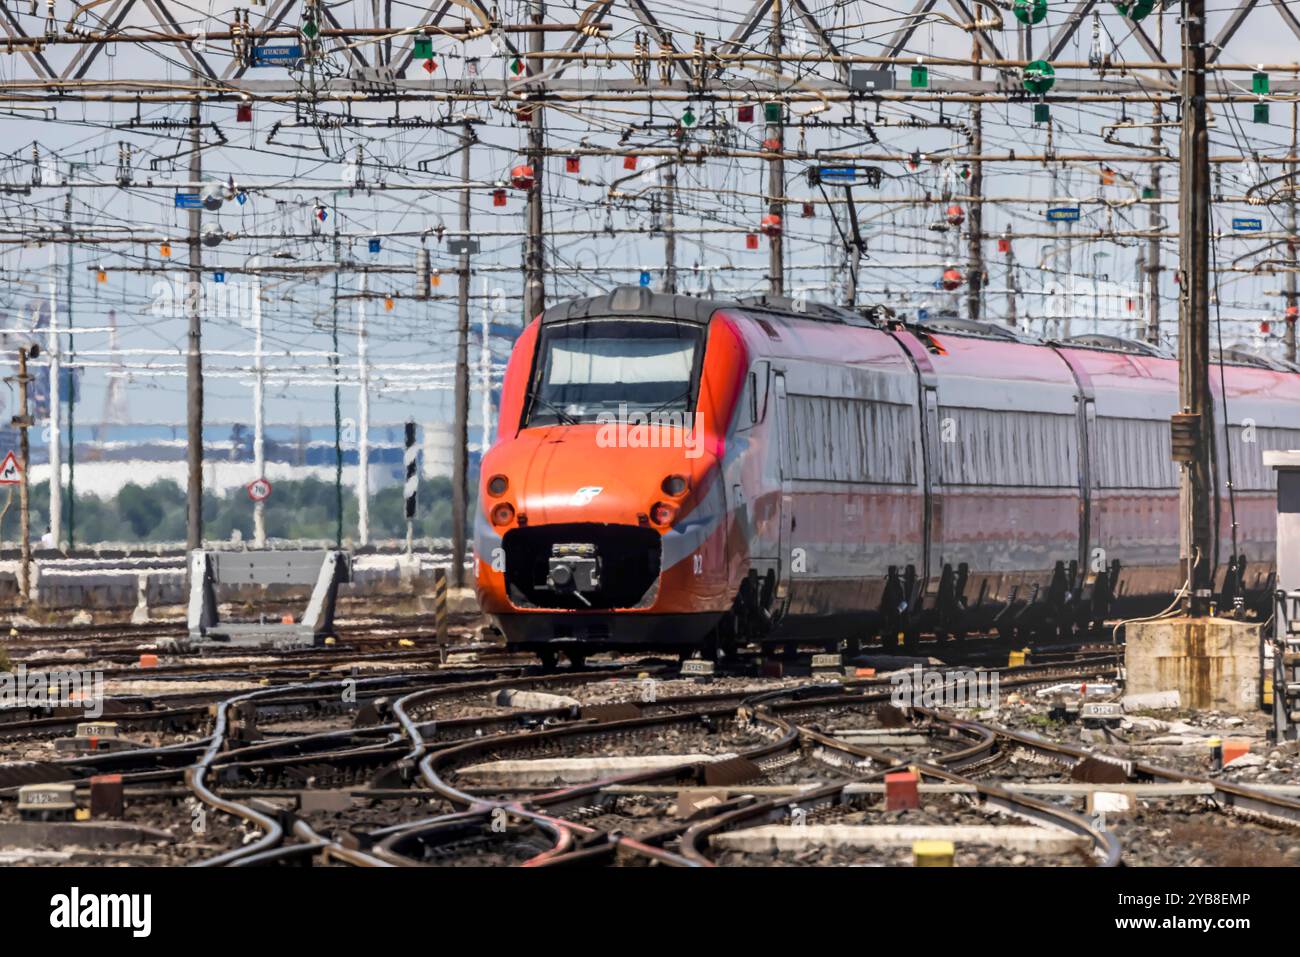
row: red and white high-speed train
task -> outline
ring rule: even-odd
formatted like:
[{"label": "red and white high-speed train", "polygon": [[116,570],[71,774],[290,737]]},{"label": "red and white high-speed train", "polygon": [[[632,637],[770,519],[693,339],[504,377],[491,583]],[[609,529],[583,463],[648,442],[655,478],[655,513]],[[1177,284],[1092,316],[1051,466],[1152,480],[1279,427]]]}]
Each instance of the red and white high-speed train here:
[{"label": "red and white high-speed train", "polygon": [[[847,639],[994,628],[1007,632],[1082,629],[1110,615],[1151,612],[1168,603],[1179,586],[1178,468],[1171,460],[1170,417],[1177,409],[1177,362],[1143,343],[1097,335],[1044,343],[992,325],[953,319],[912,326],[821,304],[769,299],[721,302],[625,287],[606,295],[558,303],[524,329],[509,361],[501,399],[498,440],[482,461],[475,540],[479,602],[514,647],[534,649],[546,659],[615,647],[710,650],[740,640]],[[1215,374],[1215,473],[1220,496],[1216,563],[1224,602],[1270,590],[1273,566],[1273,474],[1262,463],[1262,450],[1300,447],[1300,375],[1292,366],[1230,351]]]}]

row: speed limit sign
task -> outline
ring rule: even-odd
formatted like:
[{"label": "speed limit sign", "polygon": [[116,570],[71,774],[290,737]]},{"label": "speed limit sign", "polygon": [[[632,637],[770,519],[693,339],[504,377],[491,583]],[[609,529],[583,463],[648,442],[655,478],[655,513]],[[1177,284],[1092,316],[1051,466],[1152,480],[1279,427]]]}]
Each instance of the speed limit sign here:
[{"label": "speed limit sign", "polygon": [[270,482],[264,478],[258,478],[248,484],[246,488],[249,497],[255,502],[265,501],[270,495],[272,490]]}]

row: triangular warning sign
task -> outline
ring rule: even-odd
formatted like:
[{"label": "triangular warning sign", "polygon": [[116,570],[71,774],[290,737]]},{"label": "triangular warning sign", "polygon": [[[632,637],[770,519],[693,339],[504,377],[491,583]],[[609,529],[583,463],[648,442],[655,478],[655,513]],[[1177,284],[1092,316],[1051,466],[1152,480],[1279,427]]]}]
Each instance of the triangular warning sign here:
[{"label": "triangular warning sign", "polygon": [[21,469],[13,451],[9,451],[0,465],[0,485],[15,485],[21,483]]}]

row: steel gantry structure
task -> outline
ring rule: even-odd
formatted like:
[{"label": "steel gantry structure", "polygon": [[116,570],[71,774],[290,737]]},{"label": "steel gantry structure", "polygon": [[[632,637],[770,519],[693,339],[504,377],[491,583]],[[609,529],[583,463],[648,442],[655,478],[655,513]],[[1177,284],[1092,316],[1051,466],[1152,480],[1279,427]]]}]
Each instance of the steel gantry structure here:
[{"label": "steel gantry structure", "polygon": [[[189,248],[189,282],[201,285],[212,271],[277,276],[306,295],[325,295],[320,314],[362,326],[356,349],[383,348],[379,337],[448,314],[427,346],[455,357],[455,435],[467,436],[471,278],[495,284],[481,296],[526,320],[553,298],[637,275],[643,283],[706,292],[720,275],[749,276],[754,290],[781,294],[816,288],[851,300],[864,293],[859,271],[890,277],[875,289],[901,310],[943,310],[1044,332],[1046,305],[1064,296],[1062,321],[1176,345],[1175,316],[1186,330],[1188,229],[1212,251],[1192,299],[1226,305],[1235,337],[1282,358],[1295,359],[1297,154],[1294,122],[1300,67],[1285,55],[1300,38],[1300,19],[1285,0],[1245,0],[1207,20],[1185,1],[921,0],[893,11],[857,1],[738,0],[701,12],[654,0],[601,0],[588,4],[443,0],[426,6],[281,0],[201,14],[168,0],[34,1],[0,0],[4,39],[0,105],[25,128],[50,130],[52,121],[98,131],[113,158],[35,134],[0,166],[0,251],[7,276],[32,268],[32,243],[69,244],[89,258],[83,272],[121,277],[122,305],[147,298],[133,282],[178,269],[149,251],[175,242]],[[201,538],[204,335],[221,324],[199,304],[186,315],[191,545]],[[1201,21],[1204,88],[1188,97],[1185,23]],[[1207,120],[1196,188],[1188,190],[1188,102]],[[1102,291],[1113,312],[1089,317],[1079,298]],[[56,233],[53,192],[79,198]],[[204,200],[177,219],[166,199],[196,193]],[[431,295],[430,282],[456,276],[458,296]],[[342,277],[339,292],[320,292],[319,275]],[[50,316],[76,289],[54,290]],[[390,284],[413,276],[413,294]],[[62,359],[59,333],[47,362]],[[127,201],[147,215],[117,213]],[[301,341],[324,332],[315,319]],[[458,489],[469,465],[457,458]]]}]

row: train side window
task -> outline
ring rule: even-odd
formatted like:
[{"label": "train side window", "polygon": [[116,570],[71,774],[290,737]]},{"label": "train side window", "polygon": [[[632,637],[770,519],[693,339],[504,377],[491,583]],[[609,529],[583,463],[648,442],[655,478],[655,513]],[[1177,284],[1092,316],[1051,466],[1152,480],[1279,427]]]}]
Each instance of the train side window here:
[{"label": "train side window", "polygon": [[749,411],[749,420],[752,425],[762,422],[765,416],[767,399],[768,383],[768,363],[764,361],[755,364],[748,377]]}]

